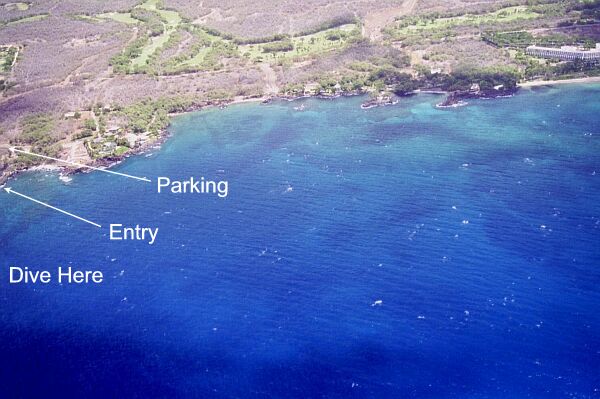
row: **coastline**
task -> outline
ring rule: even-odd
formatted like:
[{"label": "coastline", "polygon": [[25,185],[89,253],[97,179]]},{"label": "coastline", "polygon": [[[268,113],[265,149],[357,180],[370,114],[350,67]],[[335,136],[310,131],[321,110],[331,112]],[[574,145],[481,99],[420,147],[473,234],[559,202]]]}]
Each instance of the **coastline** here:
[{"label": "coastline", "polygon": [[600,83],[600,76],[596,76],[592,77],[578,78],[559,80],[538,80],[525,82],[516,84],[518,87],[525,88],[532,87],[547,86],[567,84],[581,84]]},{"label": "coastline", "polygon": [[[246,97],[241,96],[225,100],[211,100],[195,104],[182,112],[169,113],[169,118],[214,107],[224,108],[231,105],[257,102],[267,104],[274,100],[281,100],[292,101],[304,98],[313,98],[330,99],[358,95],[367,93],[350,92],[333,95],[325,95],[321,94],[296,96],[278,95],[267,95]],[[171,136],[168,126],[161,130],[158,138],[138,148],[133,149],[122,155],[93,161],[88,166],[99,168],[110,168],[119,164],[129,157],[143,154],[162,145],[170,136]],[[31,171],[45,171],[58,172],[62,175],[69,175],[81,172],[87,172],[85,168],[53,163],[42,164],[27,168],[15,170],[9,172],[3,171],[0,175],[0,187],[4,187],[10,179],[21,173]],[[558,80],[539,81],[541,80],[518,83],[516,92],[521,88],[526,88],[570,84],[585,84],[600,83],[600,76]],[[453,108],[468,104],[456,93],[437,90],[416,90],[414,94],[435,94],[448,96],[444,102],[437,105],[437,108]],[[508,95],[488,96],[474,96],[471,98],[492,98],[509,97],[515,93]],[[397,101],[392,104],[385,103],[363,108],[366,109],[386,105],[395,105]],[[459,102],[452,103],[453,95]]]}]

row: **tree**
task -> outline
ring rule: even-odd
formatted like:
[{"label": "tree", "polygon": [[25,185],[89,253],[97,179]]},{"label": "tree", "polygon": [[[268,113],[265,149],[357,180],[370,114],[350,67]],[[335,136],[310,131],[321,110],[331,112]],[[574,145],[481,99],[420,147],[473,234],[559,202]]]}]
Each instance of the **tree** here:
[{"label": "tree", "polygon": [[409,75],[402,72],[398,78],[397,83],[393,87],[393,92],[400,96],[405,96],[410,94],[418,88],[418,82]]},{"label": "tree", "polygon": [[96,124],[94,120],[92,119],[86,119],[84,123],[84,128],[94,131],[96,130]]}]

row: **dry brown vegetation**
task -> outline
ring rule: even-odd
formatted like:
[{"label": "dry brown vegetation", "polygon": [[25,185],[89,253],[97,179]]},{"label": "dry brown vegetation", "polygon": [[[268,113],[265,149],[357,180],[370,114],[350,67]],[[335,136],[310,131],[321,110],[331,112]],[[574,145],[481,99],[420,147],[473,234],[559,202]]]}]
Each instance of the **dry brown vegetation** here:
[{"label": "dry brown vegetation", "polygon": [[293,34],[301,32],[327,22],[337,17],[348,16],[363,18],[368,14],[374,11],[399,6],[403,1],[391,0],[365,0],[343,1],[321,0],[291,1],[278,1],[206,0],[200,3],[187,0],[165,0],[166,6],[177,10],[191,19],[224,32],[243,37],[261,37],[281,33]]}]

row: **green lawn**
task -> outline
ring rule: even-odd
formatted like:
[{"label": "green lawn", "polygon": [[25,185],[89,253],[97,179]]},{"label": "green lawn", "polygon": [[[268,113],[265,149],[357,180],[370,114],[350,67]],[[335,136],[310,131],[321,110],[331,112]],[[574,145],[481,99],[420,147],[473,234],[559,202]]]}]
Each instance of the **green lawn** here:
[{"label": "green lawn", "polygon": [[188,60],[185,61],[180,64],[182,66],[187,66],[200,67],[204,61],[204,60],[206,56],[210,50],[210,47],[202,47],[198,53]]},{"label": "green lawn", "polygon": [[[329,29],[312,34],[288,38],[293,45],[293,49],[286,51],[265,52],[264,46],[278,42],[249,45],[236,45],[232,39],[225,39],[207,32],[197,27],[191,29],[202,47],[195,45],[186,55],[182,54],[177,58],[162,64],[162,70],[172,74],[181,71],[213,70],[220,68],[222,58],[234,58],[242,54],[252,61],[275,61],[313,55],[339,48],[344,47],[351,38],[360,36],[360,28],[357,24],[352,23]],[[149,63],[156,59],[157,53],[167,45],[171,46],[176,45],[175,34],[184,27],[182,23],[182,18],[177,12],[160,8],[161,0],[147,0],[135,7],[158,13],[163,21],[164,31],[157,36],[149,37],[147,43],[141,44],[141,48],[132,54],[140,54],[127,60],[126,70],[130,72],[148,72],[153,70],[154,65],[145,68]],[[97,18],[111,19],[126,23],[133,23],[137,20],[129,14],[121,13],[98,14]]]},{"label": "green lawn", "polygon": [[430,32],[441,31],[461,26],[476,26],[484,24],[496,24],[507,23],[519,20],[527,20],[542,17],[542,14],[537,13],[524,6],[514,6],[505,8],[492,12],[478,15],[472,14],[466,14],[454,17],[436,18],[427,18],[427,16],[419,17],[411,17],[416,22],[402,27],[392,28],[391,31],[394,36],[408,36],[425,32]]},{"label": "green lawn", "polygon": [[[317,54],[341,47],[345,44],[349,38],[356,34],[359,34],[357,24],[347,24],[337,28],[333,28],[325,30],[309,35],[294,37],[290,39],[294,46],[294,50],[269,53],[263,52],[264,44],[256,44],[239,46],[240,53],[248,57],[252,60],[274,60],[281,57],[286,58],[290,58]],[[328,40],[327,36],[340,30],[347,37],[336,40]]]},{"label": "green lawn", "polygon": [[141,53],[139,57],[135,58],[132,62],[133,67],[139,66],[145,66],[148,59],[155,51],[161,47],[168,41],[170,36],[175,31],[170,30],[158,36],[151,39],[150,43],[143,48]]},{"label": "green lawn", "polygon": [[146,65],[148,59],[160,48],[166,43],[179,26],[182,20],[180,16],[176,11],[164,10],[157,8],[158,0],[148,0],[137,7],[157,12],[166,21],[164,33],[151,39],[150,43],[143,48],[140,56],[133,60],[131,64],[135,67],[138,67]]},{"label": "green lawn", "polygon": [[158,12],[164,19],[167,23],[168,26],[176,27],[180,24],[182,20],[179,14],[175,11],[161,9],[157,8],[158,0],[148,0],[137,7]]},{"label": "green lawn", "polygon": [[126,153],[130,150],[128,147],[123,146],[119,146],[115,149],[114,153],[117,157],[118,156],[122,155]]},{"label": "green lawn", "polygon": [[99,14],[95,17],[102,19],[111,19],[118,22],[128,24],[136,24],[140,22],[140,21],[132,17],[130,13],[124,13],[110,12],[108,13]]}]

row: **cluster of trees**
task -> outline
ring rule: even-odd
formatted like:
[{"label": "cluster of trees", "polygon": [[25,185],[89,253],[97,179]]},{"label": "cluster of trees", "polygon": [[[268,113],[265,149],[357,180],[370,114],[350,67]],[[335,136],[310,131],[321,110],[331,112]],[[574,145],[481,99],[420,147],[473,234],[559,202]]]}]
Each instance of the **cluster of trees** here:
[{"label": "cluster of trees", "polygon": [[[44,155],[54,157],[58,156],[61,150],[61,146],[57,142],[58,140],[52,131],[54,127],[54,122],[51,116],[46,114],[35,114],[24,117],[21,122],[21,134],[10,142],[17,145],[22,144],[31,145],[32,151]],[[41,162],[41,158],[20,154],[13,163],[19,167],[26,167],[35,165]]]},{"label": "cluster of trees", "polygon": [[450,74],[445,74],[440,76],[441,79],[440,86],[444,91],[462,91],[469,90],[474,83],[478,84],[482,91],[492,90],[496,86],[502,86],[503,90],[515,90],[520,76],[516,70],[508,68],[491,68],[487,69],[471,69],[455,71]]},{"label": "cluster of trees", "polygon": [[531,33],[524,31],[519,32],[487,32],[482,34],[482,40],[488,43],[498,47],[526,47],[534,43],[534,37]]},{"label": "cluster of trees", "polygon": [[72,137],[72,141],[80,140],[81,139],[91,137],[94,135],[93,131],[89,129],[83,129],[83,130],[77,133]]},{"label": "cluster of trees", "polygon": [[293,35],[297,37],[305,36],[341,26],[349,24],[360,24],[360,20],[352,15],[344,15],[332,19],[314,27],[309,29],[304,30]]},{"label": "cluster of trees", "polygon": [[291,40],[284,40],[282,41],[272,42],[264,44],[262,48],[262,51],[266,53],[270,53],[283,52],[290,51],[294,49],[294,46]]},{"label": "cluster of trees", "polygon": [[524,31],[519,32],[490,32],[482,34],[482,39],[488,43],[498,47],[505,47],[524,48],[531,45],[535,45],[557,47],[567,45],[581,45],[587,48],[594,48],[595,42],[592,38],[575,35],[567,35],[558,33],[542,36],[533,36],[531,33]]},{"label": "cluster of trees", "polygon": [[340,29],[334,29],[329,31],[328,31],[325,36],[327,40],[334,41],[340,40],[344,39],[348,37],[348,32],[343,31]]},{"label": "cluster of trees", "polygon": [[48,17],[49,14],[45,13],[36,13],[38,14],[32,13],[34,14],[23,15],[12,17],[5,19],[2,21],[0,21],[0,28],[6,25],[9,25],[30,20],[37,20],[42,19]]},{"label": "cluster of trees", "polygon": [[165,26],[165,22],[162,18],[161,15],[154,11],[141,8],[133,8],[131,11],[131,16],[145,23],[151,36],[156,36],[160,35],[164,33]]},{"label": "cluster of trees", "polygon": [[590,76],[596,76],[600,75],[600,64],[581,60],[576,60],[568,62],[562,62],[554,64],[543,64],[538,62],[532,61],[526,66],[524,73],[524,77],[528,79],[540,78],[545,79],[550,79],[576,77],[581,75]]},{"label": "cluster of trees", "polygon": [[148,35],[143,35],[137,39],[123,50],[120,54],[114,56],[110,59],[109,63],[113,68],[114,72],[119,73],[130,73],[131,67],[131,61],[141,55],[143,47],[148,43],[149,39]]},{"label": "cluster of trees", "polygon": [[194,71],[205,70],[220,70],[223,66],[221,60],[225,58],[232,58],[238,56],[238,51],[237,47],[234,43],[221,40],[216,40],[211,43],[208,51],[204,57],[201,63],[192,67]]},{"label": "cluster of trees", "polygon": [[238,38],[232,39],[236,44],[243,45],[259,44],[280,41],[289,40],[290,36],[286,34],[275,34],[271,36],[252,38]]},{"label": "cluster of trees", "polygon": [[18,49],[14,46],[12,46],[5,51],[4,50],[3,58],[4,58],[1,64],[0,65],[0,71],[5,73],[9,73],[11,70],[13,61]]},{"label": "cluster of trees", "polygon": [[371,72],[367,80],[376,87],[381,88],[385,86],[392,87],[392,91],[398,95],[404,96],[409,94],[419,88],[419,82],[413,78],[410,74],[400,72],[394,68],[390,67],[383,67]]},{"label": "cluster of trees", "polygon": [[191,99],[183,97],[178,97],[174,98],[163,98],[156,100],[145,100],[130,106],[126,107],[120,112],[128,118],[128,127],[135,133],[142,133],[146,131],[157,134],[169,124],[169,113],[179,112],[183,112],[189,109],[194,104]]},{"label": "cluster of trees", "polygon": [[407,95],[420,88],[436,88],[447,91],[466,91],[470,90],[473,84],[477,84],[482,91],[494,90],[494,87],[501,86],[503,90],[515,90],[519,79],[519,74],[516,70],[508,68],[472,69],[467,69],[455,71],[450,74],[432,74],[428,71],[422,70],[417,79],[410,75],[389,67],[384,67],[375,70],[369,74],[368,82],[376,88],[382,89],[388,87],[397,95]]},{"label": "cluster of trees", "polygon": [[[440,73],[432,74],[425,68],[420,68],[416,78],[408,73],[402,72],[388,65],[376,68],[367,74],[363,72],[352,73],[341,77],[329,75],[323,76],[317,79],[320,93],[334,94],[340,92],[360,92],[366,87],[372,87],[376,92],[385,91],[391,91],[397,95],[402,96],[411,95],[416,89],[438,89],[453,92],[469,91],[473,84],[477,84],[482,91],[496,91],[496,87],[502,86],[499,90],[503,92],[515,90],[520,76],[516,69],[505,67],[478,69],[466,69],[447,74]],[[299,83],[287,85],[282,92],[288,95],[301,95],[304,91],[304,85]]]},{"label": "cluster of trees", "polygon": [[52,144],[56,141],[52,137],[51,133],[54,123],[51,117],[45,114],[37,114],[24,117],[21,123],[21,134],[17,139],[19,143],[34,145],[45,145]]}]

